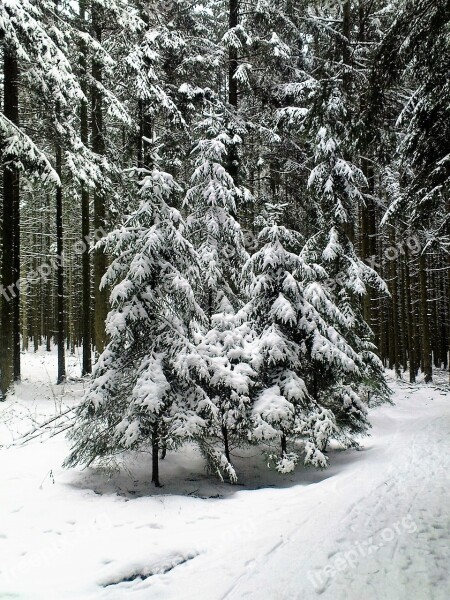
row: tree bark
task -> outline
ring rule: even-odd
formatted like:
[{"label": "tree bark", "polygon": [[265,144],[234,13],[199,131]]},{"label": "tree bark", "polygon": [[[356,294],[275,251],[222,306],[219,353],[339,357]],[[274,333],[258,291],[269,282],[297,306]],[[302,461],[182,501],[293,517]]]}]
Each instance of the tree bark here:
[{"label": "tree bark", "polygon": [[[105,323],[108,310],[108,301],[106,288],[100,289],[100,284],[107,267],[106,255],[103,250],[96,249],[93,256],[94,282],[94,314],[95,342],[96,350],[100,353],[104,350],[106,343]],[[92,150],[101,157],[105,156],[104,126],[103,121],[103,94],[94,83],[92,87]],[[94,191],[94,228],[97,236],[101,237],[100,232],[106,230],[106,202],[104,191],[97,186]],[[103,17],[102,8],[95,4],[92,7],[92,26],[94,38],[100,45],[102,41]],[[103,67],[101,61],[94,57],[92,64],[92,78],[101,85],[103,78]]]},{"label": "tree bark", "polygon": [[[91,271],[89,247],[90,221],[90,201],[89,192],[85,184],[82,184],[81,193],[81,235],[83,243],[86,245],[82,254],[82,368],[82,375],[90,374],[92,370],[91,347]],[[80,109],[80,134],[82,143],[87,147],[88,141],[88,105],[82,101]],[[81,86],[85,95],[87,95],[86,74],[87,76],[87,50],[86,45],[83,41],[80,46],[80,56]],[[86,4],[85,0],[80,0],[79,7],[81,24],[84,24],[86,16]]]},{"label": "tree bark", "polygon": [[405,273],[405,290],[406,296],[407,318],[408,336],[409,358],[409,369],[410,383],[415,383],[416,379],[416,354],[414,330],[415,330],[415,315],[414,308],[412,301],[411,287],[412,283],[410,273],[410,269],[408,248],[406,248],[404,265]]},{"label": "tree bark", "polygon": [[224,450],[227,460],[231,465],[231,461],[229,445],[228,431],[226,425],[222,425],[222,432],[224,444]]},{"label": "tree bark", "polygon": [[159,430],[158,423],[154,423],[152,430],[152,481],[156,487],[161,487],[159,477]]},{"label": "tree bark", "polygon": [[[228,103],[235,113],[238,106],[238,83],[235,76],[238,68],[238,53],[237,48],[229,47],[228,89]],[[236,186],[238,182],[238,156],[236,144],[231,144],[228,151],[228,171]],[[233,29],[237,27],[239,22],[238,18],[239,0],[229,0],[229,29]],[[233,128],[231,126],[230,135],[233,135]]]},{"label": "tree bark", "polygon": [[428,383],[432,381],[432,368],[430,334],[430,329],[428,311],[427,275],[426,270],[426,258],[425,254],[421,253],[419,263],[420,300],[421,325],[422,333],[422,359],[425,382]]},{"label": "tree bark", "polygon": [[[20,275],[20,267],[18,268],[20,258],[17,254],[20,249],[19,190],[19,173],[14,164],[6,165],[3,172],[2,246],[1,295],[0,352],[0,397],[4,399],[14,380],[20,378],[20,332],[19,317],[20,313],[19,292],[15,285]],[[19,121],[19,93],[18,82],[19,72],[17,54],[5,44],[3,60],[4,80],[4,115],[17,125]]]},{"label": "tree bark", "polygon": [[[56,225],[57,247],[57,359],[58,365],[57,384],[64,382],[66,377],[65,362],[65,309],[64,286],[64,262],[63,239],[63,205],[62,184],[56,189]],[[56,147],[56,170],[61,180],[62,168],[62,152],[60,144],[58,140]]]},{"label": "tree bark", "polygon": [[[399,271],[397,263],[391,260],[390,276],[391,274],[391,303],[392,313],[391,311],[392,323],[391,332],[392,336],[390,341],[392,344],[390,355],[393,359],[393,365],[397,377],[401,377],[400,366],[400,346],[399,323],[399,308],[398,285]],[[395,237],[395,233],[392,233],[390,237],[390,242],[392,247],[395,247],[396,238]]]}]

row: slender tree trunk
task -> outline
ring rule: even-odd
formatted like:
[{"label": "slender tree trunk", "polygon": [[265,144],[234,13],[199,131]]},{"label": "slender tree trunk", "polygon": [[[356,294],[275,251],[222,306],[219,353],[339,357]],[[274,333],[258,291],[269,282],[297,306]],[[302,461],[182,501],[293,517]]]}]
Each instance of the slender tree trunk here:
[{"label": "slender tree trunk", "polygon": [[[447,277],[440,275],[440,291],[441,295],[440,312],[439,320],[441,337],[441,355],[443,367],[446,370],[448,366],[448,348],[449,346],[448,341],[449,323],[448,323],[450,312],[450,306],[448,300],[446,286]],[[445,259],[442,265],[446,264]]]},{"label": "slender tree trunk", "polygon": [[158,423],[155,423],[152,430],[152,481],[156,487],[161,487],[159,477],[159,430]]},{"label": "slender tree trunk", "polygon": [[[86,247],[82,254],[82,329],[81,333],[82,337],[82,375],[90,374],[92,370],[91,351],[91,272],[89,247],[90,221],[90,201],[89,192],[85,184],[82,184],[81,193],[81,234],[82,240]],[[86,147],[88,143],[88,108],[87,104],[83,102],[80,108],[80,130],[81,140]],[[87,87],[86,83],[87,69],[87,51],[86,44],[82,41],[80,49],[81,86],[85,95],[87,95]],[[86,13],[85,0],[80,0],[79,5],[81,23],[85,23]]]},{"label": "slender tree trunk", "polygon": [[346,39],[343,42],[343,50],[342,52],[343,64],[349,66],[351,57],[350,51],[351,35],[351,4],[350,0],[344,0],[342,7],[342,15],[343,13],[342,22],[342,31],[343,35]]},{"label": "slender tree trunk", "polygon": [[[54,297],[54,290],[53,279],[49,279],[40,290],[40,295],[35,294],[34,298],[35,300],[35,337],[39,330],[40,336],[45,335],[46,341],[46,351],[51,352],[52,335],[54,328],[54,313],[53,309]],[[45,194],[45,221],[43,225],[44,235],[41,245],[41,253],[44,257],[49,251],[49,240],[51,232],[51,217],[52,211],[50,194]],[[50,300],[45,303],[45,299]]]},{"label": "slender tree trunk", "polygon": [[447,261],[448,280],[447,285],[447,305],[446,309],[447,319],[447,346],[448,356],[447,361],[449,373],[449,384],[450,382],[450,324],[449,320],[450,308],[450,256]]},{"label": "slender tree trunk", "polygon": [[151,142],[153,133],[152,130],[152,124],[148,112],[148,105],[144,100],[140,99],[138,102],[139,128],[137,148],[137,162],[138,168],[145,168],[149,170],[152,168],[152,153]]},{"label": "slender tree trunk", "polygon": [[[64,382],[66,377],[65,364],[65,309],[64,286],[64,261],[63,238],[63,205],[62,184],[56,189],[56,225],[57,247],[57,345],[58,365],[57,384]],[[62,168],[62,152],[60,143],[57,141],[56,150],[56,170],[61,180]]]},{"label": "slender tree trunk", "polygon": [[422,347],[422,356],[423,370],[425,378],[425,382],[428,383],[432,381],[432,365],[429,318],[428,313],[428,300],[426,262],[426,257],[423,253],[420,255],[419,266],[420,298],[421,327]]},{"label": "slender tree trunk", "polygon": [[385,308],[385,304],[384,300],[379,300],[378,303],[379,327],[380,336],[379,339],[379,346],[382,359],[384,365],[386,365],[386,361],[388,357],[387,332],[387,324],[385,318],[386,313]]},{"label": "slender tree trunk", "polygon": [[[19,220],[19,174],[17,168],[13,165],[8,165],[3,171],[2,245],[1,296],[0,353],[0,398],[4,399],[14,380],[20,377],[20,333],[19,337],[19,348],[15,347],[17,343],[18,312],[20,308],[19,301],[19,291],[16,287],[18,257],[14,253],[19,251],[20,245],[18,237],[20,224]],[[19,113],[18,62],[16,53],[4,44],[3,67],[4,73],[4,99],[3,108],[5,116],[18,125]]]},{"label": "slender tree trunk", "polygon": [[[437,283],[438,281],[436,273],[432,273],[429,281],[431,281],[431,288],[427,292],[432,295],[431,308],[432,336],[432,351],[433,361],[435,368],[441,368],[440,343],[441,342],[438,315],[438,298],[439,292]],[[438,264],[438,260],[432,262]]]},{"label": "slender tree trunk", "polygon": [[[238,105],[238,83],[235,76],[238,68],[238,52],[237,48],[232,47],[229,49],[228,90],[228,103],[236,112]],[[236,185],[238,182],[238,156],[237,149],[235,144],[231,144],[228,153],[228,171]],[[229,0],[229,29],[237,28],[239,20],[238,18],[239,4],[239,0]],[[233,133],[231,129],[230,134]]]},{"label": "slender tree trunk", "polygon": [[22,305],[22,323],[21,327],[22,331],[22,341],[21,346],[23,351],[28,351],[28,327],[29,305],[27,300],[29,297],[29,285],[27,282],[24,289],[21,297]]},{"label": "slender tree trunk", "polygon": [[401,312],[401,359],[403,372],[408,371],[408,343],[407,320],[407,309],[405,299],[405,265],[403,260],[399,265],[399,278],[400,284],[399,301]]},{"label": "slender tree trunk", "polygon": [[[352,78],[351,65],[352,61],[351,48],[352,17],[350,0],[345,0],[342,6],[343,15],[342,22],[342,33],[343,35],[341,55],[343,68],[342,78],[343,88],[343,92],[347,98],[350,98],[352,91]],[[352,245],[355,243],[355,231],[354,222],[352,218],[348,219],[343,228],[344,232]],[[347,109],[345,118],[350,124],[352,119],[351,110],[351,102],[346,102]],[[351,137],[353,134],[353,130],[350,126],[349,131]]]},{"label": "slender tree trunk", "polygon": [[406,249],[404,265],[405,273],[405,287],[407,311],[408,335],[409,359],[409,367],[410,383],[415,383],[416,379],[416,359],[415,336],[414,337],[415,329],[415,317],[414,308],[412,301],[411,287],[412,283],[410,274],[409,255],[407,247]]},{"label": "slender tree trunk", "polygon": [[[449,384],[450,382],[450,320],[449,322],[450,316],[450,253],[447,253],[447,262],[446,260],[447,268],[447,284],[446,305],[447,327],[447,348],[449,352],[447,361],[449,373]],[[450,214],[450,198],[448,195],[446,205],[447,214]],[[448,221],[447,233],[450,237],[450,221]]]},{"label": "slender tree trunk", "polygon": [[222,425],[222,432],[224,444],[224,451],[228,462],[231,463],[230,451],[229,446],[228,430],[226,426],[227,425]]},{"label": "slender tree trunk", "polygon": [[[21,342],[20,338],[21,324],[20,313],[21,293],[20,286],[16,284],[15,289],[16,295],[12,298],[13,324],[13,371],[14,381],[20,381],[21,375]],[[20,249],[21,245],[20,226],[20,199],[19,176],[18,171],[15,178],[14,187],[13,219],[13,281],[18,282],[21,276],[20,269]]]},{"label": "slender tree trunk", "polygon": [[[362,258],[367,260],[377,255],[376,238],[376,231],[375,208],[373,200],[366,195],[365,203],[361,208],[361,252]],[[373,291],[369,285],[368,290],[363,302],[364,319],[369,325],[375,329],[372,303],[371,298]],[[368,183],[368,195],[374,195],[375,189],[375,183],[373,167],[367,159],[362,159],[362,169]],[[370,151],[367,147],[365,150]]]},{"label": "slender tree trunk", "polygon": [[[400,346],[399,323],[399,313],[398,306],[399,302],[398,291],[398,285],[399,271],[396,262],[391,261],[390,276],[391,274],[391,296],[392,294],[391,305],[392,310],[391,313],[392,318],[391,329],[392,337],[390,341],[392,342],[392,349],[390,354],[393,359],[393,365],[397,377],[401,377],[400,366]],[[393,233],[390,237],[390,242],[392,247],[395,247],[395,234]]]},{"label": "slender tree trunk", "polygon": [[[106,342],[105,324],[108,308],[107,289],[100,289],[101,279],[106,271],[107,265],[106,256],[103,250],[95,250],[93,257],[94,281],[94,310],[95,340],[96,350],[100,353],[104,350]],[[100,156],[104,156],[105,152],[103,117],[103,95],[94,83],[92,90],[92,147],[94,152]],[[94,228],[97,235],[106,229],[106,199],[103,191],[97,186],[94,191]],[[92,7],[92,26],[94,37],[100,45],[102,41],[102,19],[103,15],[101,7],[95,4]],[[94,57],[92,64],[92,75],[94,80],[101,84],[103,77],[103,68],[101,62]]]},{"label": "slender tree trunk", "polygon": [[142,100],[138,100],[139,129],[137,141],[137,165],[139,169],[143,168],[144,164],[143,151],[143,141],[144,131],[143,102]]}]

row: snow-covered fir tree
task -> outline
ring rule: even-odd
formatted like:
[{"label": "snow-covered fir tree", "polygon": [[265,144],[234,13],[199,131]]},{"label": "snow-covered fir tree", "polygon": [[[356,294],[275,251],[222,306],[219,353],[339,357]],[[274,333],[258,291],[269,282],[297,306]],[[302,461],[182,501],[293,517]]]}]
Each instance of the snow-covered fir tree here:
[{"label": "snow-covered fir tree", "polygon": [[204,397],[203,392],[190,376],[189,362],[196,355],[191,333],[204,316],[194,297],[191,281],[199,277],[197,257],[194,249],[184,236],[184,223],[179,211],[170,205],[180,190],[170,175],[155,169],[144,177],[140,190],[141,204],[123,225],[105,238],[104,245],[114,258],[102,283],[112,285],[111,299],[112,307],[107,320],[107,331],[110,341],[97,363],[89,391],[78,411],[78,425],[70,434],[75,446],[66,464],[84,463],[89,464],[96,459],[109,459],[124,450],[152,450],[153,480],[159,486],[158,451],[164,448],[175,448],[187,440],[202,437],[204,423],[197,413],[197,406]]},{"label": "snow-covered fir tree", "polygon": [[248,258],[242,231],[237,219],[237,205],[249,202],[249,191],[236,184],[227,168],[230,146],[237,146],[237,134],[230,136],[224,122],[224,114],[212,113],[199,125],[199,132],[205,136],[198,141],[194,151],[196,167],[191,179],[192,187],[188,190],[185,201],[190,211],[187,223],[191,238],[198,252],[202,276],[197,294],[207,319],[206,329],[198,336],[198,350],[204,358],[209,372],[202,384],[216,410],[208,413],[212,419],[209,423],[211,439],[221,439],[227,461],[231,463],[230,449],[233,444],[248,440],[250,423],[250,392],[253,374],[251,347],[252,332],[248,323],[238,323],[236,314],[242,306],[245,295],[245,287],[242,274],[244,265]]},{"label": "snow-covered fir tree", "polygon": [[[339,331],[345,321],[345,316],[334,303],[322,282],[326,282],[327,274],[322,267],[305,259],[309,252],[303,252],[301,235],[296,232],[278,224],[283,207],[270,205],[266,222],[259,236],[261,247],[251,258],[246,268],[254,270],[255,278],[250,290],[250,300],[246,309],[258,333],[257,347],[260,358],[257,395],[252,409],[254,425],[252,436],[254,440],[275,444],[278,448],[276,466],[279,471],[287,472],[293,469],[303,451],[304,463],[323,468],[328,463],[324,452],[329,438],[335,438],[347,445],[353,444],[350,433],[367,429],[366,409],[358,398],[347,393],[334,402],[326,402],[324,396],[318,393],[318,369],[332,378],[335,384],[353,376],[359,370],[361,362],[358,355]],[[343,412],[347,413],[354,423],[353,432],[344,426],[340,417]],[[303,449],[298,445],[303,441]]]},{"label": "snow-covered fir tree", "polygon": [[[324,406],[333,410],[343,429],[350,434],[366,431],[367,425],[364,413],[369,405],[388,400],[389,396],[382,365],[376,354],[372,331],[364,319],[362,308],[363,299],[373,290],[382,295],[388,294],[385,282],[358,255],[353,243],[360,210],[371,197],[367,179],[362,167],[354,163],[362,158],[357,154],[359,121],[352,118],[356,112],[353,94],[364,78],[351,63],[350,39],[340,37],[339,32],[329,26],[333,19],[344,28],[348,26],[348,7],[324,4],[322,8],[318,5],[309,8],[311,29],[303,37],[305,51],[296,73],[297,80],[279,86],[279,97],[284,106],[277,111],[282,137],[293,146],[304,145],[303,160],[309,171],[306,179],[304,166],[297,166],[298,162],[291,161],[293,175],[301,177],[305,200],[301,212],[308,224],[304,256],[308,261],[317,263],[326,271],[328,279],[323,284],[336,307],[344,318],[334,325],[355,353],[358,368],[340,377],[322,365],[316,365],[311,392]],[[311,47],[312,34],[324,43]],[[333,60],[337,53],[341,62]]]}]

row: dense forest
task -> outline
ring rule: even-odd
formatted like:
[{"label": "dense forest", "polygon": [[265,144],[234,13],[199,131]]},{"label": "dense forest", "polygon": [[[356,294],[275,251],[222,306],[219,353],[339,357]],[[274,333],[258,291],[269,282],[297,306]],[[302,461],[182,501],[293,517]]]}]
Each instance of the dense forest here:
[{"label": "dense forest", "polygon": [[450,299],[450,5],[448,0],[206,0],[197,3],[186,0],[0,0],[0,58],[2,62],[0,132],[2,179],[0,361],[1,397],[21,379],[21,357],[26,350],[57,347],[58,384],[66,379],[66,355],[77,353],[90,388],[79,409],[68,465],[109,458],[121,450],[151,446],[154,482],[158,484],[158,455],[195,439],[212,470],[234,481],[230,447],[262,441],[274,447],[270,457],[280,472],[290,472],[300,457],[294,439],[303,438],[302,461],[317,467],[326,466],[326,444],[331,437],[350,447],[368,427],[367,408],[390,400],[384,367],[414,383],[417,377],[431,383],[435,369],[449,369]]}]

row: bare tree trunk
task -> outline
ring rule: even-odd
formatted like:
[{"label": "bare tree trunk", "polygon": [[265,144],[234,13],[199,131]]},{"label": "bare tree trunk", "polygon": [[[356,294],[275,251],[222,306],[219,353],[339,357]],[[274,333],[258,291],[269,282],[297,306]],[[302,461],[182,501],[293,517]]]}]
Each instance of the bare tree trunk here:
[{"label": "bare tree trunk", "polygon": [[[390,343],[392,343],[392,349],[390,354],[393,359],[393,365],[397,377],[401,377],[400,366],[400,349],[399,320],[399,315],[398,304],[399,300],[398,293],[398,283],[399,271],[396,262],[391,261],[390,273],[391,279],[391,297],[392,295],[391,304],[392,310],[391,314],[392,318],[391,327],[391,338]],[[392,233],[390,237],[390,242],[392,247],[395,247],[395,233]]]},{"label": "bare tree trunk", "polygon": [[230,451],[229,446],[228,430],[226,426],[227,425],[222,425],[222,432],[224,444],[224,451],[228,462],[231,463]]},{"label": "bare tree trunk", "polygon": [[159,430],[158,423],[154,423],[152,431],[152,481],[156,487],[161,487],[159,477]]},{"label": "bare tree trunk", "polygon": [[[436,369],[441,369],[440,340],[440,331],[438,317],[438,298],[439,294],[438,287],[438,277],[436,273],[431,273],[429,280],[429,285],[428,294],[432,296],[431,303],[431,314],[432,332],[431,341],[433,363]],[[438,260],[433,260],[433,263],[438,264]],[[434,258],[438,259],[437,254]]]},{"label": "bare tree trunk", "polygon": [[[447,277],[441,274],[439,278],[440,282],[440,290],[441,298],[439,314],[440,337],[441,343],[441,355],[442,365],[445,370],[448,366],[448,323],[450,308],[446,291],[446,285]],[[445,258],[443,264],[446,265]]]},{"label": "bare tree trunk", "polygon": [[[238,105],[238,83],[235,76],[238,68],[238,53],[237,48],[231,47],[229,51],[228,86],[228,103],[236,112]],[[238,182],[238,155],[236,145],[232,144],[229,149],[228,154],[228,171],[236,185]],[[238,21],[239,0],[229,0],[229,30],[238,27]]]},{"label": "bare tree trunk", "polygon": [[[57,384],[64,382],[66,377],[65,362],[65,316],[64,279],[64,262],[63,239],[63,205],[62,184],[56,189],[56,225],[57,247],[57,345],[58,365]],[[62,155],[61,146],[58,140],[56,147],[56,170],[61,180],[62,168]]]},{"label": "bare tree trunk", "polygon": [[407,312],[408,334],[409,360],[409,367],[410,383],[415,383],[416,379],[416,355],[415,338],[414,334],[415,330],[415,317],[414,308],[412,301],[411,287],[412,283],[410,274],[409,255],[407,247],[406,250],[404,266],[405,272],[405,288]]},{"label": "bare tree trunk", "polygon": [[432,381],[432,367],[431,354],[430,331],[428,311],[427,275],[426,270],[426,257],[423,253],[420,255],[419,266],[420,298],[421,327],[422,339],[422,356],[423,370],[426,382],[428,383]]},{"label": "bare tree trunk", "polygon": [[[2,246],[1,297],[0,354],[0,398],[4,399],[14,380],[20,377],[20,332],[18,349],[16,345],[17,341],[18,314],[20,309],[19,300],[19,291],[14,284],[18,279],[17,268],[19,257],[15,256],[15,252],[19,252],[20,242],[18,238],[20,224],[19,220],[19,176],[18,169],[13,165],[8,165],[3,172]],[[19,114],[18,62],[16,53],[5,45],[3,61],[4,77],[4,115],[13,122],[18,124]]]},{"label": "bare tree trunk", "polygon": [[[449,353],[447,361],[449,373],[449,384],[450,382],[450,323],[449,319],[450,311],[450,253],[447,253],[447,285],[446,304],[447,326],[447,349]],[[447,214],[450,214],[450,198],[448,195],[446,205]],[[447,232],[450,236],[450,222],[448,222]]]},{"label": "bare tree trunk", "polygon": [[[90,374],[92,370],[91,347],[91,272],[89,248],[86,247],[82,255],[82,368],[82,375]],[[89,245],[90,223],[90,204],[89,192],[86,185],[82,184],[81,195],[81,232],[82,240],[87,247]],[[80,130],[81,140],[86,147],[88,143],[88,108],[87,104],[83,102],[80,108]],[[83,91],[87,96],[86,74],[87,76],[87,51],[86,44],[82,41],[80,51],[81,85]],[[81,23],[85,23],[86,13],[85,0],[80,0],[79,6]]]},{"label": "bare tree trunk", "polygon": [[[20,199],[19,176],[18,171],[14,183],[14,198],[12,219],[13,221],[13,281],[17,283],[20,279],[20,254],[21,250],[20,223]],[[21,377],[21,344],[20,337],[21,323],[20,314],[21,292],[19,285],[15,285],[15,295],[12,299],[13,325],[13,373],[14,381],[20,381]]]},{"label": "bare tree trunk", "polygon": [[403,373],[408,370],[408,339],[407,316],[407,309],[405,301],[405,265],[403,260],[399,264],[399,301],[401,313],[401,325],[400,329],[401,335],[401,360]]},{"label": "bare tree trunk", "polygon": [[[105,324],[108,308],[107,289],[100,289],[100,284],[107,267],[106,254],[101,250],[95,250],[93,257],[94,281],[94,310],[95,340],[96,350],[100,353],[104,350],[106,342]],[[103,95],[94,82],[92,89],[92,147],[94,152],[100,156],[105,155],[105,148],[103,118]],[[94,193],[94,227],[96,235],[106,228],[106,203],[103,191],[96,186]],[[103,17],[102,8],[95,4],[92,7],[92,26],[94,38],[100,45],[102,41]],[[92,64],[92,76],[95,82],[102,83],[103,75],[103,67],[100,61],[94,57]]]}]

